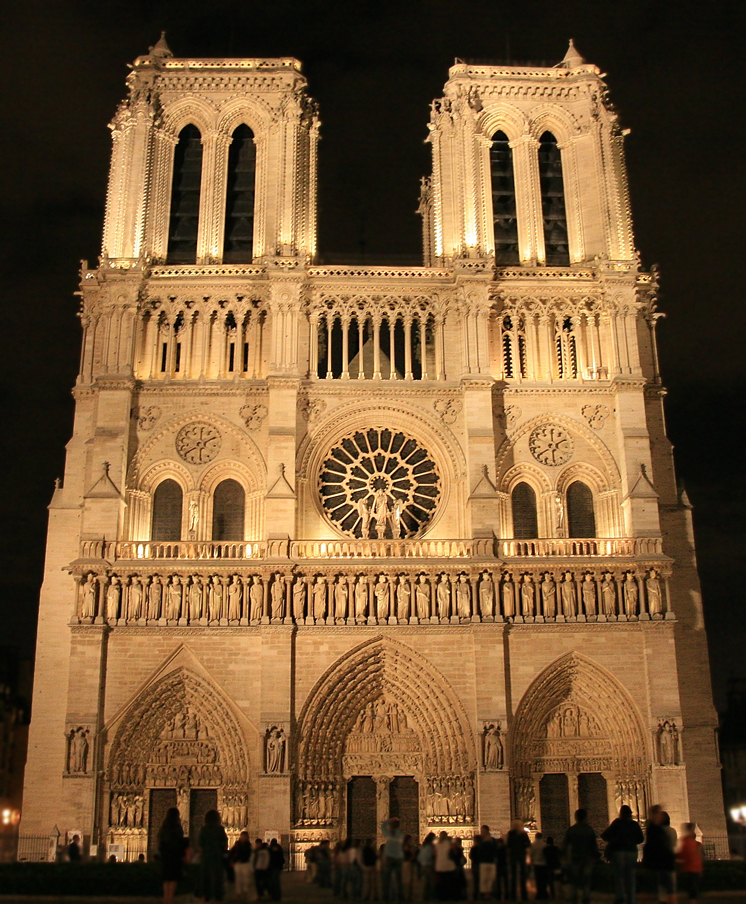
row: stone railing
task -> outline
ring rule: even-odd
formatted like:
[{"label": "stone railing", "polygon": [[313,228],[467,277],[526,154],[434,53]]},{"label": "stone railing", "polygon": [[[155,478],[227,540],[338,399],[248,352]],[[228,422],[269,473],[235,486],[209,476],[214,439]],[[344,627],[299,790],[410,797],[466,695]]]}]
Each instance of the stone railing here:
[{"label": "stone railing", "polygon": [[271,542],[261,541],[168,541],[124,541],[112,542],[101,540],[97,541],[84,541],[81,545],[81,559],[105,559],[110,561],[125,560],[250,560],[265,559],[272,553],[268,548]]},{"label": "stone railing", "polygon": [[450,559],[495,558],[495,543],[493,539],[456,540],[452,539],[432,540],[299,540],[290,542],[290,559],[375,559],[382,558],[405,559],[428,559],[439,558]]},{"label": "stone railing", "polygon": [[662,554],[662,538],[553,538],[551,539],[498,540],[498,557],[503,559],[518,558],[532,558],[579,557],[589,558],[600,557],[617,557],[630,558],[654,556],[659,558]]}]

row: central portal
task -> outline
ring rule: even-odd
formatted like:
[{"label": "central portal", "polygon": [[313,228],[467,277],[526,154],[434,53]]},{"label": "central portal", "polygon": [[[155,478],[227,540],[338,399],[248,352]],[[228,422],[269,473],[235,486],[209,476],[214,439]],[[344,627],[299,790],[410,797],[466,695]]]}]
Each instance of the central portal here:
[{"label": "central portal", "polygon": [[378,830],[377,821],[377,809],[376,784],[373,778],[369,776],[359,776],[354,778],[348,783],[347,794],[347,832],[348,836],[355,839],[364,840],[368,838],[375,838]]},{"label": "central portal", "polygon": [[419,785],[413,776],[398,776],[392,780],[389,787],[390,807],[390,817],[397,817],[400,821],[400,828],[405,835],[410,834],[414,839],[418,839],[420,830],[419,821]]},{"label": "central portal", "polygon": [[[354,839],[364,840],[378,837],[380,824],[385,819],[395,817],[399,819],[401,831],[418,839],[420,833],[419,810],[419,784],[413,776],[397,776],[386,784],[386,780],[376,779],[371,776],[355,776],[347,783],[347,835]],[[380,792],[381,800],[377,799]]]}]

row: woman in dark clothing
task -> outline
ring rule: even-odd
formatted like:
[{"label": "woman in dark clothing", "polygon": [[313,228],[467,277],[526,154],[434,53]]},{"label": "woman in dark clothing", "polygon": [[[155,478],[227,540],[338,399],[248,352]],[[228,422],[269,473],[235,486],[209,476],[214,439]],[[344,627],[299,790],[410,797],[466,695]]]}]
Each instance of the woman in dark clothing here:
[{"label": "woman in dark clothing", "polygon": [[636,866],[638,854],[638,845],[644,841],[643,833],[638,823],[632,819],[632,812],[629,806],[623,805],[620,809],[620,814],[601,835],[602,839],[607,842],[606,853],[611,862],[615,878],[615,904],[635,904],[636,892]]},{"label": "woman in dark clothing", "polygon": [[269,848],[269,865],[268,888],[271,899],[277,901],[281,900],[281,873],[284,867],[285,859],[283,850],[277,839],[272,839]]},{"label": "woman in dark clothing", "polygon": [[206,813],[204,825],[200,831],[198,841],[198,845],[200,852],[200,883],[203,898],[205,902],[216,901],[222,901],[224,896],[224,883],[225,855],[228,848],[228,840],[226,832],[221,823],[221,817],[217,810],[211,810]]},{"label": "woman in dark clothing", "polygon": [[182,876],[185,847],[185,840],[179,811],[175,806],[167,811],[166,816],[158,834],[158,853],[162,872],[164,904],[173,904],[174,897],[177,886]]},{"label": "woman in dark clothing", "polygon": [[646,837],[643,849],[642,863],[644,867],[654,872],[657,880],[659,901],[665,896],[670,904],[675,904],[676,899],[675,870],[675,856],[676,836],[675,831],[670,828],[670,820],[658,804],[650,808],[648,821],[646,825]]}]

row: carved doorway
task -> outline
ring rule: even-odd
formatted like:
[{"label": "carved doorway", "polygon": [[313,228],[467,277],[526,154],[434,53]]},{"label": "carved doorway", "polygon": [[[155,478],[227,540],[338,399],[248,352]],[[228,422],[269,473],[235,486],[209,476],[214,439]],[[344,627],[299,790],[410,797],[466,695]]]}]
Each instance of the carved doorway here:
[{"label": "carved doorway", "polygon": [[411,834],[416,841],[419,837],[420,832],[419,807],[419,784],[413,776],[397,776],[391,781],[389,789],[390,799],[390,816],[399,818],[401,831],[405,834]]},{"label": "carved doorway", "polygon": [[169,808],[177,806],[177,789],[164,789],[153,789],[150,793],[150,798],[148,828],[148,847],[147,860],[154,860],[158,852],[158,834]]},{"label": "carved doorway", "polygon": [[217,789],[203,788],[199,789],[192,789],[190,793],[189,810],[189,835],[191,844],[194,850],[196,846],[200,830],[204,824],[205,815],[209,810],[217,809],[218,803],[218,793]]},{"label": "carved doorway", "polygon": [[599,835],[606,827],[609,822],[607,781],[601,773],[580,773],[578,777],[578,806],[587,810],[589,823]]},{"label": "carved doorway", "polygon": [[544,837],[551,836],[557,841],[563,838],[570,824],[568,776],[564,773],[549,773],[542,776],[539,787],[540,801],[540,827]]},{"label": "carved doorway", "polygon": [[347,833],[349,837],[362,840],[369,838],[375,838],[377,834],[377,799],[376,784],[372,776],[356,776],[349,781],[347,787]]}]

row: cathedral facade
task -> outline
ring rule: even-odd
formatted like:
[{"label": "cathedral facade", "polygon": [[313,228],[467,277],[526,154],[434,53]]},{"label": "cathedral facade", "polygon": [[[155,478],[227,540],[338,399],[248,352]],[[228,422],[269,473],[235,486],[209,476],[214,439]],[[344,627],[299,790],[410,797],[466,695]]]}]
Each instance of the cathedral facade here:
[{"label": "cathedral facade", "polygon": [[389,813],[416,837],[442,828],[468,839],[482,822],[503,830],[511,818],[559,835],[580,805],[600,830],[624,802],[642,819],[649,803],[662,802],[676,824],[692,819],[708,838],[725,834],[713,705],[689,505],[677,490],[664,422],[655,340],[657,275],[642,270],[634,245],[620,128],[599,70],[571,48],[555,68],[455,64],[429,118],[432,173],[421,185],[424,266],[326,266],[315,263],[318,116],[296,59],[175,59],[163,39],[132,65],[126,98],[111,123],[113,149],[101,261],[81,272],[82,353],[65,475],[51,501],[20,851],[56,827],[130,859],[151,849],[166,808],[177,805],[190,832],[217,806],[229,833],[280,834],[296,857],[321,838],[370,837]]}]

